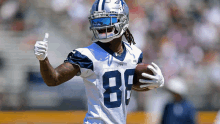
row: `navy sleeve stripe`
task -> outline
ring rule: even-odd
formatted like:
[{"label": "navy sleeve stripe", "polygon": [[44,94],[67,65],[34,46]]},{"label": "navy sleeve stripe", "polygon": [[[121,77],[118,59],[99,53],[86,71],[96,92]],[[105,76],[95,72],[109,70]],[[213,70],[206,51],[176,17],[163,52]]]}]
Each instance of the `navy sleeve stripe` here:
[{"label": "navy sleeve stripe", "polygon": [[70,62],[70,63],[79,65],[81,68],[91,69],[93,72],[93,63],[86,55],[82,55],[79,51],[75,50],[74,50],[70,53],[69,54],[67,58],[64,62]]},{"label": "navy sleeve stripe", "polygon": [[141,53],[138,59],[138,63],[136,64],[142,63],[143,57],[143,53]]}]

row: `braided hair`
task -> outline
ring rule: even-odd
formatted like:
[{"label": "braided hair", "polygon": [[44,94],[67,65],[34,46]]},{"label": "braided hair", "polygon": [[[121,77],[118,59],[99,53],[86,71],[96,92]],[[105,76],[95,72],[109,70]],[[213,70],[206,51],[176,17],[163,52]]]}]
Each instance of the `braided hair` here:
[{"label": "braided hair", "polygon": [[131,46],[131,43],[135,45],[136,44],[134,40],[133,35],[131,34],[129,29],[127,29],[124,34],[125,37],[128,42],[128,44],[129,42]]}]

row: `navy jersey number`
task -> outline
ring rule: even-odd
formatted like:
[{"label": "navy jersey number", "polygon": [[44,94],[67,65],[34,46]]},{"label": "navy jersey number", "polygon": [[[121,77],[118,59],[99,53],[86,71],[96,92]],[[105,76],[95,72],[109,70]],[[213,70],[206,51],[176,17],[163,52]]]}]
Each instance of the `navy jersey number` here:
[{"label": "navy jersey number", "polygon": [[126,105],[128,105],[130,100],[130,95],[128,100],[127,98],[128,96],[127,95],[127,91],[131,92],[132,87],[133,83],[132,81],[132,84],[128,84],[129,82],[128,78],[129,80],[129,76],[133,76],[135,71],[134,69],[129,69],[125,71],[124,76],[125,83],[126,87],[126,93],[125,91],[126,95],[125,94],[126,98]]},{"label": "navy jersey number", "polygon": [[[117,70],[115,71],[113,71],[105,72],[103,76],[103,87],[105,90],[104,95],[103,93],[104,97],[104,103],[106,107],[111,108],[120,107],[122,100],[121,102],[122,94],[122,90],[121,92],[120,88],[122,84],[121,73]],[[128,100],[127,97],[128,99],[127,92],[127,91],[131,92],[132,84],[128,84],[129,82],[129,76],[133,76],[134,74],[134,69],[127,69],[124,74],[125,85],[126,87],[125,93],[126,105],[128,105],[130,98],[130,95]],[[111,101],[110,98],[110,94],[112,93],[116,93],[117,99],[117,101]],[[115,78],[115,86],[110,87],[110,78]]]}]

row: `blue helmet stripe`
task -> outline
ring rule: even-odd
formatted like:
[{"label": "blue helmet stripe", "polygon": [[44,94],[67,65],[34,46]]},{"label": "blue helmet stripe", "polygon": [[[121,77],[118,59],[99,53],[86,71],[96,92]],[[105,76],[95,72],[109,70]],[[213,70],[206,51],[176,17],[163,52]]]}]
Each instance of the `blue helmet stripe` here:
[{"label": "blue helmet stripe", "polygon": [[104,10],[105,0],[103,0],[102,6],[102,10]]},{"label": "blue helmet stripe", "polygon": [[123,0],[121,0],[122,8],[124,3]]},{"label": "blue helmet stripe", "polygon": [[98,0],[96,8],[96,11],[98,11],[99,4],[100,0]]}]

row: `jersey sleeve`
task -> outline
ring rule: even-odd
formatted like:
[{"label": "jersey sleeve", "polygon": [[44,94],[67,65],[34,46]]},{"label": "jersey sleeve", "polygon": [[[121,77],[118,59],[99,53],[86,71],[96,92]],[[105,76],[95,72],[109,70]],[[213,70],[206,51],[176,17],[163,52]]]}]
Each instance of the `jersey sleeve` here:
[{"label": "jersey sleeve", "polygon": [[69,53],[66,60],[64,60],[64,62],[68,62],[72,64],[78,65],[80,67],[80,71],[77,75],[77,76],[86,77],[87,77],[89,72],[93,71],[93,64],[92,60],[88,58],[85,54],[83,54],[80,52],[76,50],[73,50],[73,51]]},{"label": "jersey sleeve", "polygon": [[138,63],[136,64],[142,63],[143,59],[143,54],[142,51],[138,59]]},{"label": "jersey sleeve", "polygon": [[136,62],[135,63],[137,64],[142,63],[143,59],[143,54],[142,50],[141,50],[134,45],[133,44],[131,45],[125,42],[123,42],[125,45],[128,51],[130,51],[130,53],[132,53],[134,57]]}]

